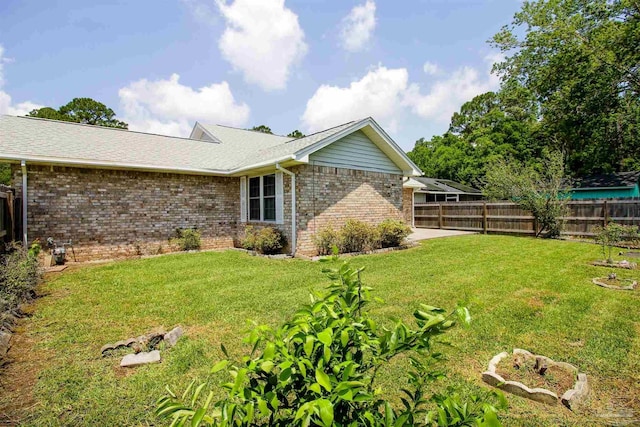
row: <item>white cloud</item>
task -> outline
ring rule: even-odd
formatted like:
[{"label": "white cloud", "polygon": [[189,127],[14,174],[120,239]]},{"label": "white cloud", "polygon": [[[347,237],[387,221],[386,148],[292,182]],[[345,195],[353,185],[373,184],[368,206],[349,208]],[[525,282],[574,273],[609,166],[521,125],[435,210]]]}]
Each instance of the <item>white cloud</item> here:
[{"label": "white cloud", "polygon": [[356,6],[349,13],[343,20],[341,34],[340,34],[342,45],[346,50],[353,52],[359,51],[364,48],[371,38],[376,25],[376,20],[375,16],[376,8],[375,2],[371,0],[367,0],[365,4]]},{"label": "white cloud", "polygon": [[246,104],[236,102],[227,82],[213,84],[195,90],[180,83],[178,74],[172,74],[168,80],[162,80],[150,81],[146,79],[138,80],[119,90],[120,103],[123,114],[123,120],[129,123],[131,130],[179,136],[188,136],[195,121],[223,124],[231,126],[240,126],[245,125],[249,117],[250,109]]},{"label": "white cloud", "polygon": [[4,64],[11,62],[12,61],[4,56],[4,47],[0,44],[0,114],[5,114],[19,116],[24,116],[34,109],[41,108],[44,106],[28,101],[22,102],[17,104],[13,104],[11,96],[2,90],[5,84],[4,73]]},{"label": "white cloud", "polygon": [[[498,89],[499,85],[499,78],[490,73],[490,69],[480,71],[472,67],[466,66],[457,69],[447,77],[433,81],[426,94],[422,94],[420,86],[414,83],[410,85],[405,95],[404,104],[410,107],[413,113],[423,118],[445,123],[449,121],[454,112],[458,111],[463,104],[479,94]],[[497,57],[492,54],[484,58],[486,62],[492,64]]]},{"label": "white cloud", "polygon": [[353,82],[347,87],[324,85],[320,86],[308,101],[302,119],[303,125],[308,132],[313,132],[353,120],[371,116],[393,131],[397,124],[397,115],[400,109],[403,95],[407,88],[408,80],[408,73],[406,69],[389,69],[379,65],[377,68],[368,72],[362,79]]},{"label": "white cloud", "polygon": [[304,41],[304,33],[298,22],[298,16],[285,6],[284,0],[236,0],[229,4],[222,0],[215,0],[227,25],[219,41],[219,47],[225,59],[231,63],[235,69],[243,73],[246,82],[256,84],[266,90],[284,89],[292,67],[304,57],[308,48]]},{"label": "white cloud", "polygon": [[424,63],[423,67],[423,71],[428,75],[435,75],[440,73],[440,67],[435,63],[433,63],[428,61]]}]

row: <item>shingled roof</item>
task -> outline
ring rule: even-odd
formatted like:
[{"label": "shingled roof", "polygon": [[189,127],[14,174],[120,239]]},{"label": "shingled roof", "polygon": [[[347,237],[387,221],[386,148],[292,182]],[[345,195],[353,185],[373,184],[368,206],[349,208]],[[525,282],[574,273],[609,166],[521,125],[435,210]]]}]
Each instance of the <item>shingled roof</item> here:
[{"label": "shingled roof", "polygon": [[633,171],[631,172],[620,172],[616,173],[587,176],[574,180],[572,185],[575,189],[598,188],[611,188],[615,187],[620,188],[627,188],[637,186],[640,182],[640,171]]},{"label": "shingled roof", "polygon": [[[419,170],[383,130],[370,118],[350,122],[298,139],[217,125],[196,123],[190,139],[67,122],[27,117],[0,116],[0,160],[25,160],[36,163],[47,164],[80,165],[98,167],[170,171],[200,174],[226,175],[239,174],[243,171],[281,162],[306,163],[308,154],[356,130],[362,129],[368,132],[375,141],[407,174],[418,175]],[[200,130],[200,137],[195,138],[196,130]]]}]

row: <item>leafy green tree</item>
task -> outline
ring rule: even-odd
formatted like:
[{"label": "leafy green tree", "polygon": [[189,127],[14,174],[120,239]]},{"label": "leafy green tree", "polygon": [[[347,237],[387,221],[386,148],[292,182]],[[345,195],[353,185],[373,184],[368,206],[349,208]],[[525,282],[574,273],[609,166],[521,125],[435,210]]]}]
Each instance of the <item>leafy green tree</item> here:
[{"label": "leafy green tree", "polygon": [[297,129],[288,134],[287,136],[293,138],[300,138],[305,137],[305,134],[304,134],[300,131]]},{"label": "leafy green tree", "polygon": [[546,152],[544,154],[544,161],[538,168],[525,164],[514,159],[500,159],[490,164],[483,180],[483,192],[489,199],[504,200],[511,200],[532,213],[537,223],[536,237],[543,235],[547,237],[558,237],[562,231],[563,223],[562,217],[566,215],[566,203],[569,197],[566,191],[566,182],[564,176],[564,166],[562,154],[558,152]]},{"label": "leafy green tree", "polygon": [[90,98],[75,98],[57,110],[47,107],[31,111],[28,116],[66,121],[115,128],[128,129],[128,124],[115,118],[115,113],[112,109],[101,103]]},{"label": "leafy green tree", "polygon": [[640,4],[635,0],[541,0],[525,2],[511,23],[494,36],[492,41],[507,57],[494,68],[501,75],[504,87],[517,85],[527,88],[540,107],[540,128],[544,138],[555,148],[565,153],[569,170],[577,175],[591,173],[630,170],[640,167],[640,137],[640,48]]},{"label": "leafy green tree", "polygon": [[265,125],[259,125],[251,128],[250,130],[264,133],[269,134],[273,134],[271,128]]},{"label": "leafy green tree", "polygon": [[0,184],[9,185],[10,185],[11,181],[11,169],[10,164],[4,163],[0,163]]}]

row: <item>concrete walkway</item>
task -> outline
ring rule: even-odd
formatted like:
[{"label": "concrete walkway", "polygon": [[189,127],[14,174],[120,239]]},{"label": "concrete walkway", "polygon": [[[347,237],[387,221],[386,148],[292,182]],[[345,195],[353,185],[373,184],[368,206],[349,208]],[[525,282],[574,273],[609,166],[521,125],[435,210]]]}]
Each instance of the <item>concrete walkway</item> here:
[{"label": "concrete walkway", "polygon": [[417,241],[444,237],[457,236],[471,234],[477,234],[474,232],[455,230],[439,229],[417,228],[413,228],[411,234],[406,238],[410,241]]}]

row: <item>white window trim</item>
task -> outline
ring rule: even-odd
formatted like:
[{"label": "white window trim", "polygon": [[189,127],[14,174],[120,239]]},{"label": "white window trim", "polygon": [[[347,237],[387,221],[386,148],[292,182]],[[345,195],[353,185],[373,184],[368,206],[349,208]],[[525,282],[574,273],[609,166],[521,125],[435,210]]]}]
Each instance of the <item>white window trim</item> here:
[{"label": "white window trim", "polygon": [[[244,187],[244,192],[247,197],[242,197],[243,190],[241,188],[241,204],[245,205],[241,212],[246,210],[246,222],[253,223],[284,224],[283,205],[283,195],[284,191],[283,180],[283,172],[275,172],[261,175],[251,176],[245,178],[244,183],[241,179],[241,183]],[[275,193],[273,197],[275,199],[276,207],[276,216],[275,220],[268,220],[264,219],[264,191],[263,178],[270,175],[275,175]],[[251,219],[250,201],[257,198],[252,198],[250,195],[250,181],[255,178],[259,178],[259,187],[260,215],[260,219]]]}]

